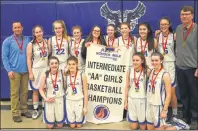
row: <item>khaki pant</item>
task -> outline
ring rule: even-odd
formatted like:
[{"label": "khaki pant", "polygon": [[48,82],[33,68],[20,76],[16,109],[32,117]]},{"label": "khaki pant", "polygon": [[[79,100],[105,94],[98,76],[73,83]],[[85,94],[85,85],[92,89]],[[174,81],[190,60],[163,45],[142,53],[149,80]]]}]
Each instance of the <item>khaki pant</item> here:
[{"label": "khaki pant", "polygon": [[[11,108],[12,114],[13,116],[17,116],[20,115],[19,110],[19,95],[20,97],[20,103],[21,113],[23,113],[27,111],[27,106],[28,90],[28,73],[16,73],[15,71],[15,78],[10,79],[10,90],[11,104]],[[19,93],[19,88],[20,90],[20,96]]]}]

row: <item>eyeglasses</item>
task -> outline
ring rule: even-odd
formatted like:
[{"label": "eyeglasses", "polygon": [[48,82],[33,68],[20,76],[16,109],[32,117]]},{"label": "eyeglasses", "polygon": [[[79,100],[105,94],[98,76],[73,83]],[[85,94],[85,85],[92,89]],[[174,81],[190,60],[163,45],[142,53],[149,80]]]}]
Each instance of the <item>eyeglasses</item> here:
[{"label": "eyeglasses", "polygon": [[190,13],[187,13],[183,14],[179,14],[182,16],[188,16],[192,14]]},{"label": "eyeglasses", "polygon": [[160,24],[160,26],[168,26],[170,24]]},{"label": "eyeglasses", "polygon": [[99,30],[93,30],[93,32],[95,32],[99,33],[101,31]]}]

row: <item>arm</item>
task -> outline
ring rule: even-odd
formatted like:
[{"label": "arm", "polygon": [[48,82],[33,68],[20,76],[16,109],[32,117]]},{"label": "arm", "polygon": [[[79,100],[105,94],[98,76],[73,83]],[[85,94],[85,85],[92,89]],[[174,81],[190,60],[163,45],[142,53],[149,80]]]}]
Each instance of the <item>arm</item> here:
[{"label": "arm", "polygon": [[84,107],[83,111],[84,115],[86,115],[88,110],[87,107],[88,109],[88,90],[87,85],[88,87],[87,83],[87,79],[85,74],[82,74],[83,87],[84,95]]},{"label": "arm", "polygon": [[33,46],[32,48],[32,43],[30,42],[27,47],[26,51],[27,59],[27,63],[29,75],[29,78],[30,80],[34,80],[34,78],[32,70],[32,50]]},{"label": "arm", "polygon": [[127,71],[126,76],[126,80],[125,93],[124,105],[125,107],[123,108],[127,109],[128,103],[128,92],[130,84],[129,85],[130,79],[129,71]]},{"label": "arm", "polygon": [[137,52],[137,37],[134,36],[134,51]]},{"label": "arm", "polygon": [[10,44],[11,44],[8,39],[6,39],[3,41],[2,48],[2,60],[4,67],[8,73],[9,72],[12,71],[10,65],[9,58],[8,57],[10,53],[9,49],[10,51]]},{"label": "arm", "polygon": [[155,38],[157,38],[158,40],[159,35],[161,32],[161,30],[156,30],[155,33]]},{"label": "arm", "polygon": [[194,75],[196,77],[198,77],[198,68],[197,68]]},{"label": "arm", "polygon": [[63,79],[64,81],[63,86],[65,87],[63,87],[66,91],[67,86],[66,77],[64,74],[66,73],[64,71],[63,73]]},{"label": "arm", "polygon": [[87,47],[85,47],[86,40],[82,43],[81,54],[82,58],[86,60],[86,57]]},{"label": "arm", "polygon": [[174,41],[176,41],[176,33],[172,34],[174,35]]},{"label": "arm", "polygon": [[52,52],[51,41],[52,38],[49,38],[48,41],[47,45],[48,43],[48,52],[49,50],[48,56],[51,56]]},{"label": "arm", "polygon": [[45,94],[46,78],[46,76],[44,73],[41,78],[39,89],[40,94],[46,103],[47,102],[52,102],[50,103],[54,102],[54,98],[53,97],[51,98],[47,98]]},{"label": "arm", "polygon": [[154,38],[154,49],[157,50],[158,50],[158,42],[156,38]]},{"label": "arm", "polygon": [[5,69],[8,73],[8,77],[10,78],[14,78],[14,73],[11,68],[10,65],[9,57],[10,53],[9,49],[10,51],[10,44],[11,44],[8,38],[7,38],[3,41],[2,48],[2,61]]},{"label": "arm", "polygon": [[161,117],[164,118],[168,117],[167,116],[168,107],[170,103],[171,99],[171,81],[170,77],[168,73],[165,73],[163,77],[163,81],[165,85],[166,92],[166,96],[165,103],[163,109],[161,113]]},{"label": "arm", "polygon": [[39,90],[40,94],[45,101],[46,101],[47,98],[45,94],[46,78],[46,75],[44,73],[43,76],[41,78]]},{"label": "arm", "polygon": [[147,68],[147,80],[149,78],[151,71],[151,69]]}]

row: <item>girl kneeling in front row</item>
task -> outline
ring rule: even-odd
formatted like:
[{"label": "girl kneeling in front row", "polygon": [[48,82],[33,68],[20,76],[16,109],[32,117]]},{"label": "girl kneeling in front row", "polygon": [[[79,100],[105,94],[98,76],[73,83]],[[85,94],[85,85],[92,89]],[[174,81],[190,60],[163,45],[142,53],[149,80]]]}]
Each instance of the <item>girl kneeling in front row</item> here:
[{"label": "girl kneeling in front row", "polygon": [[182,130],[187,129],[188,131],[189,127],[188,124],[181,120],[176,118],[173,119],[174,123],[173,125],[169,125],[165,123],[167,116],[168,108],[171,98],[171,79],[169,73],[164,70],[163,66],[163,62],[164,58],[162,54],[158,52],[153,52],[151,56],[151,58],[153,69],[150,74],[148,83],[147,88],[147,107],[146,111],[147,129],[150,130]]},{"label": "girl kneeling in front row", "polygon": [[53,56],[49,58],[49,71],[46,72],[42,77],[40,85],[39,91],[45,102],[44,107],[44,120],[47,125],[49,129],[53,128],[55,123],[57,124],[58,128],[62,128],[65,120],[65,113],[64,109],[65,105],[64,98],[64,84],[65,86],[62,70],[59,70],[59,61],[57,57]]},{"label": "girl kneeling in front row", "polygon": [[129,108],[128,109],[127,117],[127,121],[131,123],[130,126],[133,130],[137,129],[138,127],[138,122],[140,125],[140,129],[145,130],[146,128],[146,88],[146,84],[147,76],[149,75],[150,69],[147,68],[146,61],[144,55],[140,52],[136,52],[133,56],[133,67],[130,68],[129,72],[127,72],[127,79],[125,91],[125,109]]},{"label": "girl kneeling in front row", "polygon": [[83,126],[82,125],[85,121],[85,116],[87,113],[88,101],[88,97],[87,80],[85,74],[79,71],[78,70],[78,60],[76,57],[72,56],[68,58],[67,63],[68,71],[65,73],[66,77],[66,123],[70,125],[71,128],[79,127]]}]

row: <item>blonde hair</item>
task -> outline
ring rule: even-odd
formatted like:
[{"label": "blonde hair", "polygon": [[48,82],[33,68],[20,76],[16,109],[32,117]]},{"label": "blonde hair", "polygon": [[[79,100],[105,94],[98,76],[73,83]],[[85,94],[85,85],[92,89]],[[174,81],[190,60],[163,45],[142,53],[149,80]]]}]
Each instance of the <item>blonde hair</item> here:
[{"label": "blonde hair", "polygon": [[70,40],[70,38],[67,34],[66,25],[65,27],[65,22],[62,20],[57,20],[53,22],[53,32],[55,28],[55,24],[59,23],[60,24],[61,24],[62,29],[63,27],[63,33],[62,34],[64,39],[68,40],[66,41]]}]

